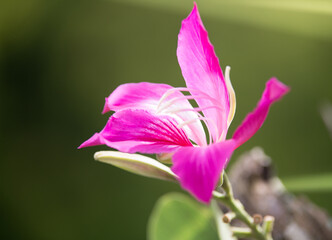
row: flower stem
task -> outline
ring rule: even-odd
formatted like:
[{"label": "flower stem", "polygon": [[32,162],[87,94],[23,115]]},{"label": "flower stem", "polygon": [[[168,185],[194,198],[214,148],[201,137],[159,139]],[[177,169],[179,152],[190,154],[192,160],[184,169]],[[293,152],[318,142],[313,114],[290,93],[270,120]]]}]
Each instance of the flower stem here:
[{"label": "flower stem", "polygon": [[232,227],[231,230],[234,236],[238,238],[252,238],[254,237],[252,233],[251,229],[247,228],[237,227]]},{"label": "flower stem", "polygon": [[[240,201],[234,198],[232,188],[229,180],[226,174],[227,173],[224,173],[223,180],[223,184],[222,186],[226,194],[222,194],[215,191],[213,195],[216,200],[222,203],[228,207],[235,215],[235,218],[240,220],[247,225],[247,227],[251,230],[250,233],[251,236],[258,240],[272,240],[270,233],[272,229],[269,229],[268,234],[267,235],[267,231],[264,231],[260,225],[254,223],[253,218],[248,214],[244,208],[244,207]],[[235,237],[239,232],[237,227],[237,231],[236,233],[234,232]],[[249,235],[248,231],[244,232]]]}]

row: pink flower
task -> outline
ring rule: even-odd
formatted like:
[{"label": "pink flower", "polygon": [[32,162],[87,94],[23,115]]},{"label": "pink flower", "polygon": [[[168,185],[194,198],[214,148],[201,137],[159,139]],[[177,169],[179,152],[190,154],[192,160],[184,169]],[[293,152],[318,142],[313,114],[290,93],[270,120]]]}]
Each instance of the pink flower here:
[{"label": "pink flower", "polygon": [[[226,135],[235,111],[235,95],[229,77],[229,66],[226,70],[224,77],[217,57],[201,20],[196,4],[190,14],[183,22],[178,38],[177,56],[187,88],[174,88],[165,84],[145,83],[147,82],[124,84],[118,87],[106,100],[103,112],[115,111],[102,131],[95,134],[79,147],[84,147],[104,144],[123,152],[132,153],[136,152],[152,154],[169,153],[172,157],[172,170],[178,177],[182,187],[187,190],[201,202],[208,203],[220,177],[221,172],[226,166],[233,151],[254,135],[264,122],[271,104],[278,100],[289,91],[289,88],[275,78],[269,80],[261,98],[253,112],[249,113],[230,139],[226,141]],[[197,108],[192,107],[188,100],[194,99],[198,104]],[[205,135],[202,123],[207,126],[209,137]],[[186,96],[181,92],[191,93]]]}]

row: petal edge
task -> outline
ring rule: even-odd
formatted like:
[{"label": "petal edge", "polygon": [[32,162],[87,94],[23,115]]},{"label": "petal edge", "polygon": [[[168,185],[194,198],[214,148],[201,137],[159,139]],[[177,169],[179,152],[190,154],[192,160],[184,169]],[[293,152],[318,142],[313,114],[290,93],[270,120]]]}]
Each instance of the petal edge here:
[{"label": "petal edge", "polygon": [[179,178],[182,187],[190,192],[195,198],[204,203],[209,203],[212,197],[212,193],[216,186],[220,177],[221,172],[225,168],[234,149],[235,143],[233,140],[228,140],[222,142],[210,145],[206,147],[184,147],[179,149],[173,156],[173,165],[171,169]]},{"label": "petal edge", "polygon": [[232,139],[236,140],[237,148],[244,143],[254,135],[259,129],[263,124],[266,118],[271,105],[275,102],[279,100],[286,94],[290,91],[290,88],[275,78],[271,78],[266,84],[266,86],[261,98],[256,107],[253,111],[248,114],[240,125],[236,130],[233,135]]},{"label": "petal edge", "polygon": [[[229,98],[225,80],[220,67],[219,60],[215,53],[214,48],[209,39],[208,34],[204,26],[200,17],[196,3],[195,3],[192,11],[187,18],[183,20],[178,37],[177,58],[188,89],[191,89],[191,95],[194,96],[196,101],[201,108],[206,108],[203,111],[205,117],[209,119],[209,130],[212,134],[214,141],[218,141],[221,135],[226,136],[227,128],[227,121],[229,110]],[[204,93],[209,95],[210,99],[203,95]],[[216,106],[215,108],[211,108],[211,106]]]}]

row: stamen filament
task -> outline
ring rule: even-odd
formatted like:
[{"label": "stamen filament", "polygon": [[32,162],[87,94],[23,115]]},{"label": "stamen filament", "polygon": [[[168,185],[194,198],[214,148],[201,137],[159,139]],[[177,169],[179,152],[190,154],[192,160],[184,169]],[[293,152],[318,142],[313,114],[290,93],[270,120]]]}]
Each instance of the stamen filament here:
[{"label": "stamen filament", "polygon": [[[211,124],[213,128],[215,128],[216,131],[218,131],[217,125],[213,122],[215,121],[211,121],[211,119],[203,117],[204,116],[200,113],[198,112],[211,108],[221,108],[218,106],[213,106],[215,105],[211,106],[210,106],[202,108],[183,109],[178,109],[165,112],[166,113],[177,113],[187,111],[191,111],[197,114],[198,118],[192,120],[196,121],[197,119],[199,120],[203,120],[206,126],[208,130],[210,136],[211,134],[211,133],[209,125]],[[190,120],[189,120],[187,121],[192,121]],[[209,121],[207,122],[205,122],[205,121]]]},{"label": "stamen filament", "polygon": [[[197,121],[197,120],[202,121],[204,122],[207,127],[208,127],[208,123],[207,122],[209,119],[205,117],[197,117],[197,118],[185,121],[177,125],[178,128],[181,128],[185,126],[193,123]],[[209,144],[212,144],[212,138],[211,131],[208,130],[209,138]]]},{"label": "stamen filament", "polygon": [[[208,99],[215,104],[220,106],[220,104],[218,101],[207,94],[199,90],[194,89],[182,88],[174,88],[167,90],[160,99],[157,106],[157,111],[160,112],[160,110],[158,110],[163,101],[169,96],[173,93],[178,91],[179,92],[195,92],[200,94],[195,96],[191,95],[187,96],[182,96],[183,98],[178,97],[174,99],[177,99],[176,101],[172,102],[172,104],[177,101],[178,100],[185,99],[193,99],[204,98]],[[167,105],[167,107],[171,105],[171,104],[169,105]],[[173,99],[169,100],[172,101]]]},{"label": "stamen filament", "polygon": [[159,101],[157,107],[158,110],[160,106],[163,101],[169,96],[175,92],[188,91],[187,88],[172,88],[168,90],[162,95],[162,96]]},{"label": "stamen filament", "polygon": [[204,110],[210,109],[214,109],[217,108],[221,110],[224,110],[221,107],[217,106],[216,106],[212,105],[214,106],[209,106],[202,108],[196,108],[180,109],[182,108],[173,110],[166,111],[163,113],[178,113],[187,111],[200,112]]},{"label": "stamen filament", "polygon": [[[209,135],[209,139],[210,145],[213,141],[211,131],[211,126],[217,133],[217,137],[219,134],[217,125],[210,119],[204,117],[199,113],[207,109],[217,109],[223,111],[224,109],[218,101],[207,94],[199,90],[195,89],[191,89],[183,87],[179,88],[172,88],[166,91],[160,99],[158,103],[156,112],[159,113],[164,110],[171,106],[178,101],[185,99],[189,100],[204,99],[210,100],[212,104],[216,104],[215,105],[202,108],[182,109],[178,109],[166,111],[163,113],[178,113],[186,111],[190,111],[195,112],[198,116],[198,118],[188,120],[178,125],[178,127],[182,127],[190,124],[198,120],[203,120],[208,130]],[[165,105],[161,106],[169,96],[176,92],[189,92],[190,94],[194,93],[194,95],[184,95],[172,98],[171,100],[167,101]],[[229,75],[229,69],[226,69],[226,79],[228,75],[229,84],[230,84]],[[233,88],[227,86],[229,90],[229,95],[231,90],[234,92]],[[227,78],[226,81],[227,83]]]}]

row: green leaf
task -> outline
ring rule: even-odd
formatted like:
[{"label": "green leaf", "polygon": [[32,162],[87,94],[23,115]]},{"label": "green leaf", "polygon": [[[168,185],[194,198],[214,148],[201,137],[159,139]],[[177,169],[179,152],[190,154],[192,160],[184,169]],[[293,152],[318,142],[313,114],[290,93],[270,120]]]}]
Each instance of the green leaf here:
[{"label": "green leaf", "polygon": [[287,190],[293,192],[324,192],[331,192],[332,190],[332,173],[327,173],[329,174],[312,175],[293,177],[283,179],[283,182]]},{"label": "green leaf", "polygon": [[114,151],[99,151],[101,152],[96,152],[94,156],[95,160],[110,164],[114,166],[118,167],[124,170],[140,175],[153,178],[172,181],[177,181],[176,176],[170,169],[170,168],[151,158],[142,155],[125,153]]},{"label": "green leaf", "polygon": [[171,193],[165,195],[159,199],[154,208],[149,220],[148,229],[148,239],[153,240],[218,240],[218,234],[211,209],[204,205],[201,205],[191,198],[185,195],[177,193]]}]

